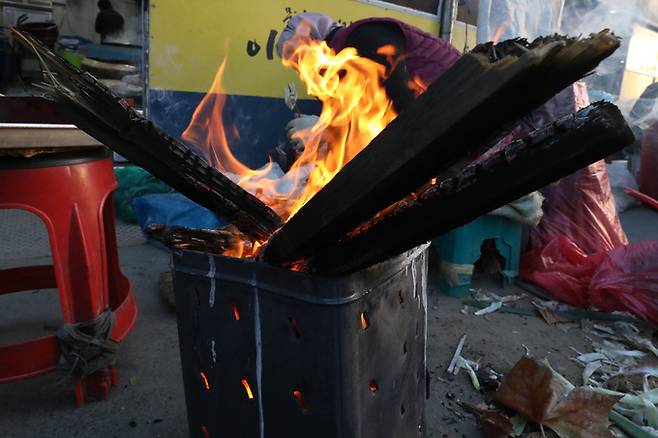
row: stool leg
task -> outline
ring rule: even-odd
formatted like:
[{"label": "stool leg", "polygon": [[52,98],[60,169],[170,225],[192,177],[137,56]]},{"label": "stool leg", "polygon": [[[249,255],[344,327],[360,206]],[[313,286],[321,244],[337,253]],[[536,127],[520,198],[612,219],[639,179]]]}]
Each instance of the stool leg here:
[{"label": "stool leg", "polygon": [[[122,340],[130,333],[136,317],[137,311],[128,280],[120,271],[117,254],[113,212],[110,194],[117,187],[110,158],[84,163],[25,170],[12,170],[0,172],[0,208],[17,208],[29,211],[39,216],[48,229],[54,267],[42,267],[30,272],[29,276],[7,284],[0,282],[0,293],[9,293],[29,281],[32,285],[34,273],[38,271],[41,283],[53,278],[52,287],[57,286],[64,323],[80,322],[94,318],[109,307],[117,313],[117,323],[113,332],[115,340]],[[116,365],[93,374],[73,387],[77,404],[83,405],[87,396],[93,392],[107,399],[110,386],[119,383]],[[50,347],[47,362],[40,357],[35,371],[51,371],[59,353],[56,340],[51,336],[49,344],[38,342],[39,348]],[[113,287],[109,287],[109,275],[112,275]]]},{"label": "stool leg", "polygon": [[[106,254],[103,249],[104,241],[104,233],[97,217],[84,219],[85,215],[76,206],[69,213],[68,219],[61,217],[52,223],[51,242],[55,273],[65,322],[70,323],[90,320],[99,315],[108,305],[106,300],[107,290]],[[75,386],[75,395],[77,404],[82,405],[86,396],[105,399],[108,397],[111,377],[109,372],[103,370],[93,374]]]},{"label": "stool leg", "polygon": [[122,283],[127,280],[121,271],[118,258],[118,248],[115,227],[115,214],[112,195],[109,195],[104,202],[103,211],[103,228],[105,243],[104,245],[107,263],[108,293],[108,303],[112,309],[116,309],[124,300],[128,293],[128,288],[122,287]]},{"label": "stool leg", "polygon": [[70,212],[68,218],[53,222],[51,226],[51,249],[53,256],[53,262],[65,322],[70,323],[84,321],[92,319],[99,315],[107,306],[104,299],[106,284],[104,272],[105,255],[101,248],[101,231],[96,221],[82,221],[77,207]]}]

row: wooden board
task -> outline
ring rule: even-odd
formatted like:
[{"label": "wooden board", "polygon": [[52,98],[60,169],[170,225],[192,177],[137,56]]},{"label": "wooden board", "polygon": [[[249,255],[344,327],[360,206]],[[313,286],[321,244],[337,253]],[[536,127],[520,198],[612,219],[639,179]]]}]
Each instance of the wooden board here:
[{"label": "wooden board", "polygon": [[619,46],[619,39],[605,31],[586,39],[574,39],[557,36],[528,43],[522,40],[500,43],[509,53],[501,58],[494,45],[483,45],[463,57],[391,123],[360,153],[351,161],[271,239],[263,255],[266,261],[283,266],[298,262],[335,243],[361,223],[420,187],[464,156],[490,141],[522,116],[589,72]]},{"label": "wooden board", "polygon": [[104,145],[74,125],[32,124],[24,124],[0,123],[0,149],[12,149],[61,148],[96,148],[101,147]]},{"label": "wooden board", "polygon": [[135,164],[139,165],[184,195],[228,220],[246,234],[264,242],[282,223],[282,219],[268,207],[190,151],[186,146],[166,134],[131,108],[121,99],[87,73],[82,72],[52,52],[29,35],[13,30],[15,39],[28,49],[34,51],[41,63],[45,83],[41,85],[47,95],[68,118],[80,128]]},{"label": "wooden board", "polygon": [[215,230],[195,229],[179,226],[166,226],[165,225],[150,225],[145,231],[145,235],[150,239],[156,240],[173,249],[197,251],[221,255],[225,251],[233,246],[240,237],[240,234],[236,230],[226,229]]},{"label": "wooden board", "polygon": [[460,175],[428,188],[413,199],[391,209],[391,213],[364,224],[349,237],[317,254],[309,260],[310,271],[330,276],[347,274],[377,263],[469,222],[484,214],[557,180],[632,143],[634,138],[621,113],[612,103],[598,103],[534,132],[478,163],[470,166]]}]

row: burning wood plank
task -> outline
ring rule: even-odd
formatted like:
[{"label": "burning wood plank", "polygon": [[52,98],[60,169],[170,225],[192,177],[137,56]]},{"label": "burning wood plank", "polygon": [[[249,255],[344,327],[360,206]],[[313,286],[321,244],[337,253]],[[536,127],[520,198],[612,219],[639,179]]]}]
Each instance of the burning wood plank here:
[{"label": "burning wood plank", "polygon": [[352,272],[386,259],[471,221],[484,214],[567,175],[624,147],[633,141],[633,135],[620,112],[612,103],[596,103],[572,115],[567,116],[508,145],[499,152],[465,169],[462,174],[429,187],[410,200],[364,224],[341,242],[312,257],[309,262],[310,269],[325,275],[340,275]]},{"label": "burning wood plank", "polygon": [[49,98],[80,128],[132,162],[142,167],[192,200],[227,219],[243,232],[259,240],[266,240],[282,223],[281,218],[269,208],[193,153],[184,145],[164,133],[156,126],[138,114],[92,76],[77,69],[55,54],[29,35],[14,30],[17,41],[34,51],[41,63],[45,82],[42,86]]},{"label": "burning wood plank", "polygon": [[236,246],[235,240],[239,238],[240,233],[230,229],[211,230],[207,229],[195,229],[179,226],[167,226],[155,224],[149,226],[145,231],[146,236],[151,239],[156,240],[171,248],[186,250],[200,251],[215,254],[222,254],[227,250]]},{"label": "burning wood plank", "polygon": [[307,203],[270,241],[263,258],[274,264],[285,265],[305,259],[333,244],[364,221],[415,190],[468,154],[475,152],[519,118],[589,72],[618,48],[620,39],[605,31],[584,39],[569,38],[558,36],[538,39],[531,43],[521,40],[507,41],[495,46],[491,44],[481,45],[461,59],[391,123],[330,182]]}]

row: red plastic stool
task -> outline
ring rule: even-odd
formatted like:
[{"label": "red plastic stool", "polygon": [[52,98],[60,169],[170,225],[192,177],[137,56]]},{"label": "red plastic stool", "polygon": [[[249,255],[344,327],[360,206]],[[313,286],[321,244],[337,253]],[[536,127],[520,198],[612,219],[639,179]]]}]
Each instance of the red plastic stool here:
[{"label": "red plastic stool", "polygon": [[[64,322],[71,323],[91,320],[109,307],[115,314],[116,319],[111,338],[119,342],[129,334],[136,320],[137,309],[131,290],[130,283],[120,270],[117,253],[113,204],[110,195],[117,186],[109,153],[104,149],[89,149],[82,152],[52,154],[33,158],[0,158],[0,209],[24,209],[40,217],[48,229],[53,265],[24,267],[0,270],[0,295],[27,290],[57,288]],[[56,336],[47,336],[24,342],[0,346],[0,383],[6,383],[43,374],[55,370],[60,353]],[[77,405],[84,405],[86,397],[108,399],[110,385],[117,385],[117,370],[115,365],[110,368],[93,374],[76,385],[75,393]]]}]

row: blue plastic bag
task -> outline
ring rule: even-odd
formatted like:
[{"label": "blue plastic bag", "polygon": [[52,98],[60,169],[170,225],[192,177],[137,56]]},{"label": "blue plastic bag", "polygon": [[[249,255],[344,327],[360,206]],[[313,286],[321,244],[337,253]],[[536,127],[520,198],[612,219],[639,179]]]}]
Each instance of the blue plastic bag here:
[{"label": "blue plastic bag", "polygon": [[217,229],[222,227],[228,223],[218,217],[213,213],[207,209],[195,203],[186,197],[179,193],[167,193],[165,194],[154,194],[138,197],[133,200],[133,207],[138,219],[138,222],[143,232],[150,224],[159,224],[168,226],[177,225],[191,228],[210,229]]}]

